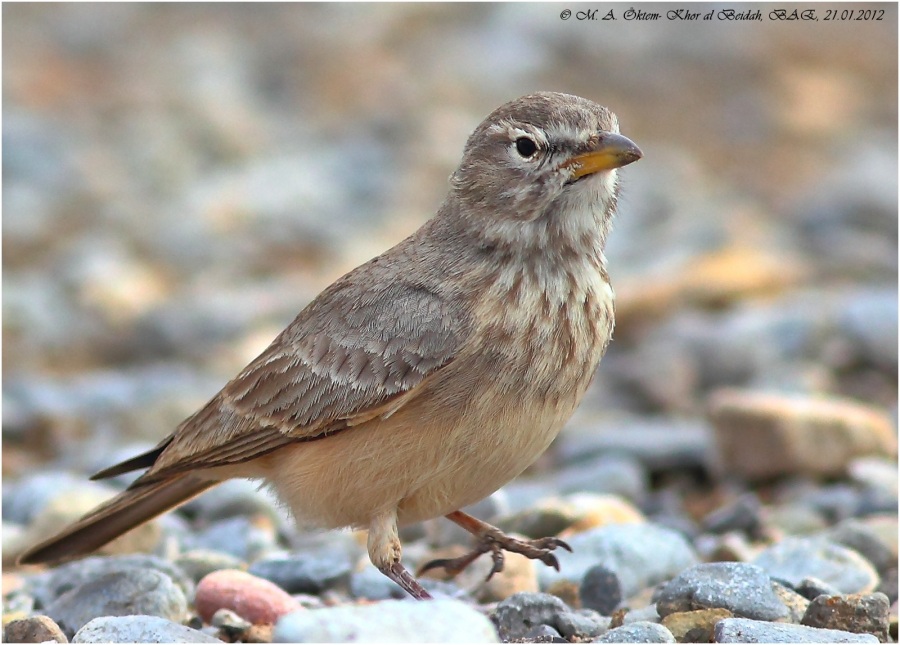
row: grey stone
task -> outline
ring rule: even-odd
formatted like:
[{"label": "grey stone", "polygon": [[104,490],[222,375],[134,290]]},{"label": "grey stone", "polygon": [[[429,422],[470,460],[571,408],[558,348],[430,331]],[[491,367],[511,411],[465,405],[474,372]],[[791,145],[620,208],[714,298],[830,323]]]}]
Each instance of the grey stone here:
[{"label": "grey stone", "polygon": [[567,580],[579,584],[588,570],[599,563],[616,574],[620,583],[623,597],[629,597],[646,588],[669,579],[698,561],[693,549],[680,533],[657,525],[649,524],[635,524],[607,525],[577,534],[567,540],[573,552],[559,550],[555,552],[560,565],[560,572],[548,567],[539,567],[538,574],[541,589],[545,589],[558,580]]},{"label": "grey stone", "polygon": [[884,542],[879,534],[871,527],[856,519],[846,519],[825,533],[824,537],[831,541],[854,550],[864,556],[880,573],[897,564],[897,558],[895,553],[889,545]]},{"label": "grey stone", "polygon": [[606,632],[609,628],[612,619],[608,616],[604,616],[590,609],[581,609],[561,614],[557,617],[556,624],[557,631],[571,642],[583,641],[585,639],[594,638]]},{"label": "grey stone", "polygon": [[143,615],[130,615],[126,616],[107,616],[95,618],[82,627],[74,636],[72,643],[217,643],[221,645],[222,641],[200,631],[160,617]]},{"label": "grey stone", "polygon": [[119,571],[94,579],[63,594],[47,607],[46,612],[70,638],[83,626],[95,618],[106,616],[118,616],[144,614],[179,621],[185,617],[187,610],[187,602],[182,591],[168,576],[154,569],[140,569],[134,568]]},{"label": "grey stone", "polygon": [[739,616],[763,620],[775,620],[788,616],[788,610],[773,591],[770,578],[761,568],[750,564],[733,562],[717,562],[700,564],[687,569],[665,585],[657,597],[657,608],[660,616],[700,609],[724,608]]},{"label": "grey stone", "polygon": [[173,562],[195,583],[199,582],[206,575],[215,571],[226,569],[244,569],[244,561],[230,554],[212,550],[196,549],[180,554]]},{"label": "grey stone", "polygon": [[674,637],[670,631],[660,624],[646,621],[633,622],[610,630],[591,642],[602,643],[672,643],[676,642]]},{"label": "grey stone", "polygon": [[543,593],[519,592],[498,603],[493,615],[493,619],[497,626],[501,637],[505,641],[515,640],[525,638],[530,629],[538,625],[546,624],[556,629],[561,616],[570,613],[571,609],[558,597]]},{"label": "grey stone", "polygon": [[728,618],[718,622],[714,629],[714,641],[720,643],[879,643],[878,639],[870,634],[863,635],[827,629],[821,629],[799,625],[752,620],[744,618]]},{"label": "grey stone", "polygon": [[623,599],[622,590],[617,575],[602,565],[595,565],[588,570],[582,579],[579,589],[579,597],[583,607],[595,610],[604,615],[610,615]]},{"label": "grey stone", "polygon": [[283,616],[276,624],[273,637],[274,642],[368,642],[391,643],[434,642],[499,642],[495,628],[484,615],[463,602],[452,600],[436,600],[426,603],[407,601],[386,601],[371,605],[348,606],[295,612]]},{"label": "grey stone", "polygon": [[550,626],[545,624],[533,626],[522,639],[527,642],[552,643],[568,643],[569,641],[561,636],[557,630]]},{"label": "grey stone", "polygon": [[203,549],[227,553],[245,562],[251,562],[269,552],[277,549],[277,532],[274,523],[263,515],[254,517],[236,516],[214,522],[203,530],[191,535],[185,536],[185,550]]},{"label": "grey stone", "polygon": [[834,596],[840,593],[835,587],[815,577],[810,576],[803,579],[796,588],[796,591],[810,601],[821,595]]},{"label": "grey stone", "polygon": [[251,565],[249,573],[271,581],[289,593],[303,593],[318,594],[327,589],[331,589],[348,581],[352,570],[352,563],[345,552],[320,551],[312,553],[300,553],[285,557],[258,560]]},{"label": "grey stone", "polygon": [[10,521],[26,525],[54,498],[62,492],[84,487],[93,491],[100,495],[108,495],[113,491],[103,484],[87,481],[83,477],[64,471],[57,472],[39,472],[27,475],[14,482],[4,481],[2,495],[2,515],[4,522]]},{"label": "grey stone", "polygon": [[752,562],[764,570],[774,579],[783,580],[795,588],[807,577],[815,577],[836,588],[842,593],[855,593],[872,591],[877,585],[879,578],[877,573],[869,562],[855,551],[820,538],[803,538],[791,537],[778,542],[762,552]]},{"label": "grey stone", "polygon": [[582,492],[614,494],[639,504],[645,498],[649,485],[649,474],[640,462],[631,456],[619,454],[601,454],[593,459],[564,466],[557,472],[556,479],[560,492],[564,494]]},{"label": "grey stone", "polygon": [[63,593],[106,575],[135,568],[156,570],[167,576],[179,586],[187,600],[192,602],[195,591],[195,583],[178,566],[157,556],[139,554],[101,557],[96,556],[70,562],[32,578],[29,585],[41,605],[47,606]]}]

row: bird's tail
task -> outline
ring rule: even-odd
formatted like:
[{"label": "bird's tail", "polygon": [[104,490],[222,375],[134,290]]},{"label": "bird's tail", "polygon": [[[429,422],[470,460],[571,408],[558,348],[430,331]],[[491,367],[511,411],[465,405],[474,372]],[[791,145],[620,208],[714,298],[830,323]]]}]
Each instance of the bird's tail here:
[{"label": "bird's tail", "polygon": [[190,474],[183,475],[129,488],[89,513],[60,533],[29,549],[18,558],[18,564],[33,564],[58,561],[88,554],[137,526],[185,502],[218,483],[218,481],[200,478]]}]

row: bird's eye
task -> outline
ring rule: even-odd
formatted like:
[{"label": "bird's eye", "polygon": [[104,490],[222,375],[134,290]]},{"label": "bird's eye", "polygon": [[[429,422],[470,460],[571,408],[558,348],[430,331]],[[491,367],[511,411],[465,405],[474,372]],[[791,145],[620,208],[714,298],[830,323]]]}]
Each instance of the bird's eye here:
[{"label": "bird's eye", "polygon": [[537,145],[534,140],[528,137],[519,137],[515,142],[517,152],[524,158],[530,158],[537,152]]}]

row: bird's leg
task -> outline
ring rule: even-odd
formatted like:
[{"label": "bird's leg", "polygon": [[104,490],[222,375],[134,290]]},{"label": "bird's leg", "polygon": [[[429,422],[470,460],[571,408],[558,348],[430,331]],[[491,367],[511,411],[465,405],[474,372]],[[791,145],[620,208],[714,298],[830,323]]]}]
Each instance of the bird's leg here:
[{"label": "bird's leg", "polygon": [[433,598],[401,563],[401,544],[398,536],[396,520],[396,511],[379,515],[370,523],[367,544],[367,548],[370,560],[383,574],[396,583],[414,598],[418,600],[427,600]]},{"label": "bird's leg", "polygon": [[471,552],[457,558],[433,560],[419,569],[419,575],[433,568],[442,568],[452,576],[457,575],[482,554],[490,553],[493,560],[493,566],[488,576],[488,580],[503,569],[504,559],[503,550],[521,554],[531,559],[537,559],[559,571],[559,563],[552,551],[561,547],[571,552],[571,548],[562,540],[551,536],[534,540],[523,540],[511,537],[505,534],[498,528],[460,511],[455,511],[445,516],[474,535],[476,539],[476,548]]}]

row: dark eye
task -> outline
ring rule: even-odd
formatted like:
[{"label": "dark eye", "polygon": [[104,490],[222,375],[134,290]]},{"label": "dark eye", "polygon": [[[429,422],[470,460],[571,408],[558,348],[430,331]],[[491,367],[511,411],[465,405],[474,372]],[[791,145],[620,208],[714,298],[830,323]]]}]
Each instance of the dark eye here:
[{"label": "dark eye", "polygon": [[524,158],[529,158],[535,154],[537,150],[537,144],[531,138],[525,137],[520,137],[515,142],[517,152]]}]

